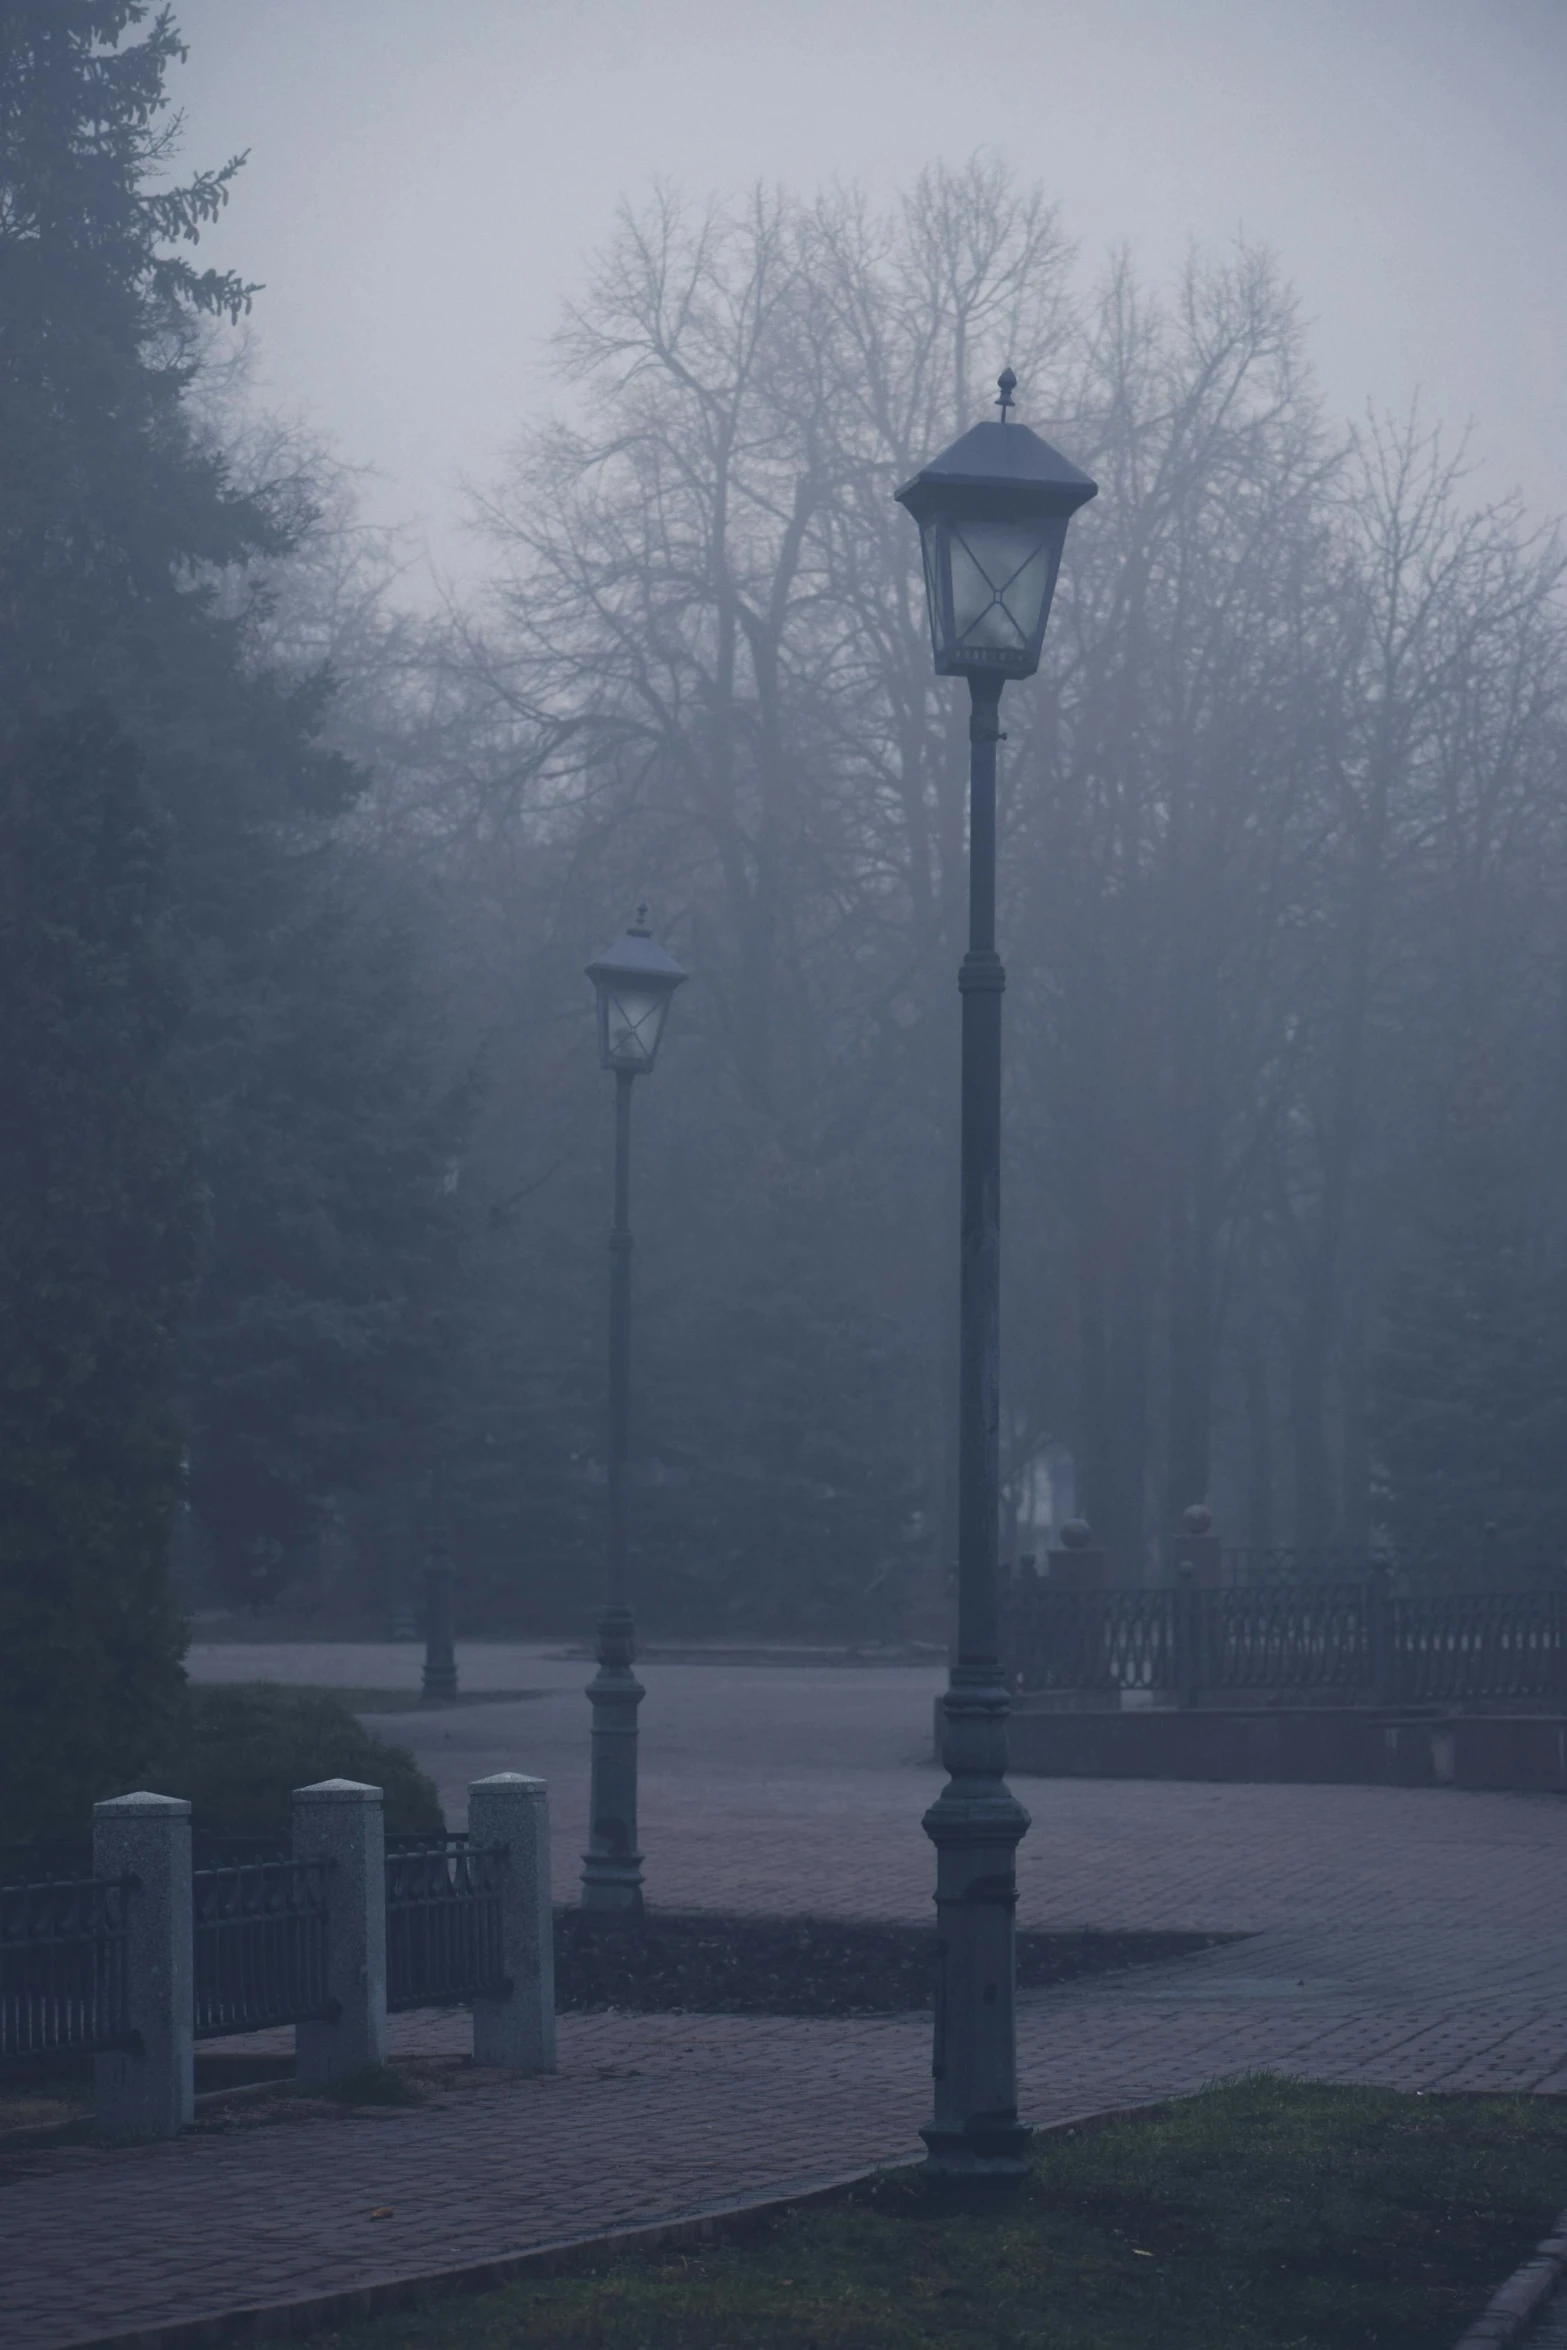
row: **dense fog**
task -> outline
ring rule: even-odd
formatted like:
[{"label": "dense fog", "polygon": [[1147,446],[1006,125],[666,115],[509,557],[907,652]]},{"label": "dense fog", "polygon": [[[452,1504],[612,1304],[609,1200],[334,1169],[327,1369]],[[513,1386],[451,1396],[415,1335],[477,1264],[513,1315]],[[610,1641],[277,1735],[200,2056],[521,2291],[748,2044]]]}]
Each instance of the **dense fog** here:
[{"label": "dense fog", "polygon": [[[1567,1542],[1567,1352],[1559,1166],[1567,1104],[1562,550],[1548,522],[1560,451],[1538,428],[1560,312],[1543,302],[1455,352],[1433,255],[1516,288],[1540,249],[1493,239],[1495,184],[1405,257],[1392,215],[1349,233],[1335,174],[1298,255],[1251,223],[1298,216],[1301,176],[1262,169],[1244,93],[1273,88],[1288,153],[1315,153],[1277,78],[1301,49],[1325,73],[1327,31],[1246,44],[1235,13],[1203,11],[1159,119],[1192,107],[1175,211],[1144,172],[1145,251],[1085,156],[1113,98],[1106,35],[1064,19],[1074,123],[1056,136],[1036,27],[1014,88],[965,59],[943,124],[873,136],[859,170],[844,108],[891,17],[849,10],[828,114],[788,153],[778,106],[757,117],[758,159],[662,138],[577,143],[526,215],[474,221],[475,305],[511,337],[478,405],[441,390],[500,348],[430,343],[429,246],[323,189],[326,278],[297,238],[321,108],[302,78],[367,12],[270,10],[252,161],[244,63],[260,12],[192,0],[188,69],[163,22],[115,0],[7,12],[5,120],[4,923],[6,1351],[15,1623],[109,1609],[103,1703],[179,1645],[179,1608],[383,1626],[408,1609],[432,1538],[451,1542],[460,1625],[511,1632],[583,1628],[596,1600],[604,1521],[605,1300],[612,1088],[598,1065],[585,966],[641,905],[690,976],[635,1106],[634,1575],[653,1626],[897,1639],[952,1559],[957,966],[964,928],[966,712],[931,670],[914,530],[890,493],[1018,374],[1020,413],[1101,484],[1071,536],[1039,677],[1005,700],[1000,885],[1007,996],[1003,1457],[1008,1562],[1085,1514],[1128,1582],[1160,1575],[1181,1509],[1206,1500],[1231,1543],[1341,1559],[1392,1549],[1413,1577],[1552,1571]],[[1539,106],[1563,66],[1554,19],[1507,10],[1467,87],[1504,194],[1549,181]],[[1471,20],[1444,10],[1389,142],[1428,174],[1461,95]],[[348,257],[425,332],[420,373],[362,331]],[[1233,58],[1233,144],[1197,170],[1203,58]],[[379,50],[338,161],[379,187]],[[390,408],[422,419],[418,465],[367,479]],[[479,9],[430,90],[480,89]],[[1365,92],[1346,91],[1336,138],[1370,171]],[[933,63],[932,17],[917,10],[896,82]],[[700,88],[705,18],[693,12],[673,56]],[[379,351],[380,385],[357,432],[353,372]],[[543,12],[540,74],[560,76],[562,25]],[[1129,64],[1126,145],[1155,99]],[[747,53],[723,40],[713,88],[732,89]]]}]

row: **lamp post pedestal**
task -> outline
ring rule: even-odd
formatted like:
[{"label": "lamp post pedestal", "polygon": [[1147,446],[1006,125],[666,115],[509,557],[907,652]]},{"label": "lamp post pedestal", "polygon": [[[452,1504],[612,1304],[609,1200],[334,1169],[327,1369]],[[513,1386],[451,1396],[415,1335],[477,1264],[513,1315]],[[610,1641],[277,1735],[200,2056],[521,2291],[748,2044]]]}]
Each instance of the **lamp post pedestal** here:
[{"label": "lamp post pedestal", "polygon": [[1009,2187],[1022,2181],[1032,2129],[1019,2122],[1016,2105],[1015,1966],[1016,1848],[1030,1825],[1029,1816],[1005,1783],[1007,1692],[999,1679],[955,1667],[943,1705],[942,1759],[950,1780],[921,1823],[937,1850],[938,1971],[932,2063],[934,2116],[920,2131],[928,2147],[926,2177],[950,2186]]},{"label": "lamp post pedestal", "polygon": [[422,1671],[422,1695],[427,1702],[454,1702],[458,1695],[458,1676],[452,1627],[452,1593],[453,1571],[450,1561],[440,1560],[426,1568],[425,1585],[426,1632],[425,1655]]},{"label": "lamp post pedestal", "polygon": [[591,1707],[591,1772],[589,1848],[584,1855],[580,1900],[582,1909],[603,1915],[640,1916],[643,1910],[642,1863],[637,1831],[638,1709],[646,1692],[634,1674],[634,1628],[630,1608],[612,1605],[605,1609],[598,1628],[598,1671],[586,1691]]},{"label": "lamp post pedestal", "polygon": [[431,1472],[424,1586],[425,1614],[425,1653],[422,1675],[422,1697],[428,1702],[455,1702],[459,1691],[453,1629],[453,1568],[448,1535],[446,1479],[440,1461]]}]

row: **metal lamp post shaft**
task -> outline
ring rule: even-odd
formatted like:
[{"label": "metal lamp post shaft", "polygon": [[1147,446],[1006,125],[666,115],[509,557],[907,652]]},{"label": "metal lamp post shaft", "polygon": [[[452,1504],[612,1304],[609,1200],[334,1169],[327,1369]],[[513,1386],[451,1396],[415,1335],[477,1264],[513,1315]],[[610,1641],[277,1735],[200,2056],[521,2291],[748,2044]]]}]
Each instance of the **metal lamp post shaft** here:
[{"label": "metal lamp post shaft", "polygon": [[630,1120],[633,1074],[626,1070],[616,1071],[614,1211],[610,1240],[609,1408],[607,1601],[610,1611],[625,1610],[627,1601],[628,1507],[628,1475],[630,1440],[630,1338],[632,1238],[629,1215],[630,1167]]},{"label": "metal lamp post shaft", "polygon": [[961,1131],[959,1433],[959,1599],[958,1662],[969,1667],[996,1666],[998,1647],[995,1578],[999,1523],[999,1313],[1002,965],[995,943],[997,749],[1001,679],[971,679],[969,941],[959,980],[962,1024]]},{"label": "metal lamp post shaft", "polygon": [[924,2130],[932,2178],[962,2185],[1008,2185],[1024,2175],[1029,2131],[1017,2118],[1015,2039],[1015,1854],[1029,1817],[1005,1784],[1007,1695],[999,1658],[999,1333],[1002,965],[995,946],[996,772],[1001,678],[971,674],[970,939],[959,980],[962,1010],[958,1641],[943,1707],[942,1758],[950,1779],[922,1823],[937,1847],[938,1977],[933,2057],[934,2116]]},{"label": "metal lamp post shaft", "polygon": [[645,1693],[634,1673],[634,1621],[628,1598],[631,1268],[630,1191],[630,1120],[633,1071],[616,1069],[614,1216],[610,1237],[609,1403],[607,1593],[598,1633],[597,1672],[587,1691],[592,1709],[589,1849],[584,1856],[580,1905],[586,1910],[635,1915],[643,1908],[641,1860],[637,1836],[637,1710]]}]

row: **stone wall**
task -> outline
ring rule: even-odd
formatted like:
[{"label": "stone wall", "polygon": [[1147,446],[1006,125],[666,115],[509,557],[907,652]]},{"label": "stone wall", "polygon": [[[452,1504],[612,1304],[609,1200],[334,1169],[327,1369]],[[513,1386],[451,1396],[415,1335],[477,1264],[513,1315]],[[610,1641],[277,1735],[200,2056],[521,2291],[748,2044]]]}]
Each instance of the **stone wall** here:
[{"label": "stone wall", "polygon": [[1069,1712],[1037,1706],[1025,1695],[1015,1700],[1008,1727],[1009,1769],[1018,1775],[1377,1784],[1567,1793],[1567,1717],[1560,1715],[1419,1714],[1372,1708],[1159,1709]]}]

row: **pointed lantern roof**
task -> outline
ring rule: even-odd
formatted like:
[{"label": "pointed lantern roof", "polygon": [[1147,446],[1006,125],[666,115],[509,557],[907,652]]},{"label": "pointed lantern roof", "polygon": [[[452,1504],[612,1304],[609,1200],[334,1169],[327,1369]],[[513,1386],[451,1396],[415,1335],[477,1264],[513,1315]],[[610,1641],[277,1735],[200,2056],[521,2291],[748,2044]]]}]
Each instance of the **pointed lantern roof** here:
[{"label": "pointed lantern roof", "polygon": [[1054,447],[1022,423],[986,420],[973,426],[893,494],[917,517],[978,498],[985,504],[1005,502],[1010,509],[1069,515],[1097,494],[1097,484]]}]

